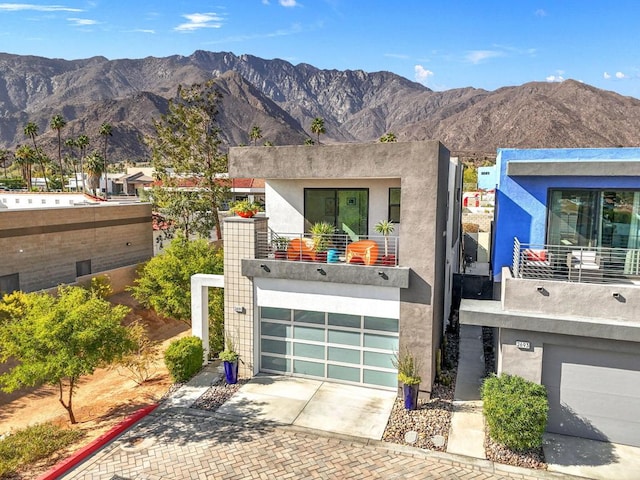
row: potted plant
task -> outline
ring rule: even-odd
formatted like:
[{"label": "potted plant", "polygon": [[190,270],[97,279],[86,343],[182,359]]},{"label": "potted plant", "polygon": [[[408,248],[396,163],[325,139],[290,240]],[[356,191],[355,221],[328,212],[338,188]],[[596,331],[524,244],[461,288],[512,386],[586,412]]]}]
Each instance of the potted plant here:
[{"label": "potted plant", "polygon": [[376,224],[374,228],[376,232],[382,234],[384,237],[384,256],[382,257],[382,261],[383,265],[390,266],[395,266],[396,262],[396,258],[395,254],[389,254],[389,235],[393,233],[395,229],[395,226],[393,222],[389,220],[381,220]]},{"label": "potted plant", "polygon": [[249,201],[248,199],[234,202],[230,208],[229,211],[241,217],[246,218],[250,218],[256,215],[260,210],[261,212],[261,207],[258,203]]},{"label": "potted plant", "polygon": [[318,222],[311,225],[310,231],[312,238],[315,255],[315,260],[319,262],[326,262],[327,256],[327,250],[330,248],[332,240],[331,236],[336,233],[336,228],[331,224],[327,222]]},{"label": "potted plant", "polygon": [[274,253],[275,259],[286,259],[287,255],[287,250],[291,239],[284,237],[277,236],[273,238],[271,243]]},{"label": "potted plant", "polygon": [[219,358],[223,361],[226,382],[229,384],[236,384],[238,377],[238,354],[235,350],[232,338],[230,337],[226,337],[225,342],[225,349],[219,354]]},{"label": "potted plant", "polygon": [[419,386],[421,379],[419,372],[420,365],[418,360],[407,348],[401,353],[396,352],[392,363],[398,370],[398,380],[402,383],[403,395],[405,409],[410,410],[416,410],[418,403],[418,396]]}]

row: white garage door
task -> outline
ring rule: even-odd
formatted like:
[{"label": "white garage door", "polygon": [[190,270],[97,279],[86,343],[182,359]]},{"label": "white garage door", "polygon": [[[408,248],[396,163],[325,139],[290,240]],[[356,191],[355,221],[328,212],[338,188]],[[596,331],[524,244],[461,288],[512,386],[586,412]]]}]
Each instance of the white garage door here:
[{"label": "white garage door", "polygon": [[640,355],[610,351],[606,351],[544,344],[542,381],[547,386],[550,410],[547,430],[551,432],[631,445],[640,446]]},{"label": "white garage door", "polygon": [[392,363],[393,355],[398,349],[398,319],[269,307],[260,307],[260,353],[261,371],[266,372],[287,374],[390,389],[397,389],[397,372]]}]

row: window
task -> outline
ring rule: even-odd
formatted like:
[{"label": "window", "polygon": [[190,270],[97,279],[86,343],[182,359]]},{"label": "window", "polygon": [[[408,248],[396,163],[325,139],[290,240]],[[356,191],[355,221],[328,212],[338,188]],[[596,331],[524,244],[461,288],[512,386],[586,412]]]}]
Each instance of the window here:
[{"label": "window", "polygon": [[588,247],[634,248],[640,248],[640,190],[557,190],[550,190],[548,208],[549,212],[547,242],[553,245],[581,246]]},{"label": "window", "polygon": [[356,235],[368,235],[368,189],[314,189],[310,188],[304,190],[305,199],[304,212],[306,228],[317,222],[326,222],[336,226],[337,230],[346,232],[350,230]]},{"label": "window", "polygon": [[389,209],[388,214],[389,220],[395,223],[400,223],[400,214],[401,192],[401,188],[389,188]]},{"label": "window", "polygon": [[0,276],[0,295],[11,293],[20,289],[19,282],[19,274],[17,273],[12,274]]},{"label": "window", "polygon": [[90,259],[88,260],[80,261],[76,262],[76,276],[79,277],[91,274],[91,261]]}]

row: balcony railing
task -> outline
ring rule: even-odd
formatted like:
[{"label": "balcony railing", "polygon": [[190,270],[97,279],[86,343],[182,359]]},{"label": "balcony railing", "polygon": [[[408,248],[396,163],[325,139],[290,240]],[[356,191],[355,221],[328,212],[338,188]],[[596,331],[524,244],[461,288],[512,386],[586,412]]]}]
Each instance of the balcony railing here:
[{"label": "balcony railing", "polygon": [[277,233],[270,230],[265,233],[259,234],[256,258],[268,258],[286,261],[298,261],[375,266],[397,266],[399,238],[394,236],[387,237],[361,235],[356,239],[344,234],[322,235],[313,235],[309,233]]},{"label": "balcony railing", "polygon": [[522,244],[516,237],[514,243],[512,267],[512,273],[515,278],[547,279],[585,283],[623,283],[640,285],[640,249],[597,247],[587,247],[541,244]]}]

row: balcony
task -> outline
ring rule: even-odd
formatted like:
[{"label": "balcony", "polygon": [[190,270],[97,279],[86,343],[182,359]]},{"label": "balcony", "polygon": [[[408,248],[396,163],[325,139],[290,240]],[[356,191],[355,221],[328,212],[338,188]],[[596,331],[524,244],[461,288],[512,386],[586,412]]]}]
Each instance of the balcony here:
[{"label": "balcony", "polygon": [[261,259],[271,259],[294,262],[308,262],[385,267],[398,267],[398,237],[370,236],[352,236],[339,234],[327,235],[319,235],[292,233],[277,233],[270,230],[267,232],[259,233],[256,258]]},{"label": "balcony", "polygon": [[595,248],[564,245],[534,244],[522,244],[516,237],[514,244],[511,271],[513,278],[564,281],[579,283],[640,285],[640,249],[616,248],[599,247]]},{"label": "balcony", "polygon": [[325,235],[314,237],[310,234],[272,232],[268,230],[256,232],[256,245],[254,258],[242,258],[242,274],[249,277],[280,279],[295,281],[310,281],[399,288],[404,289],[409,287],[410,268],[398,266],[398,237],[373,236]]}]

